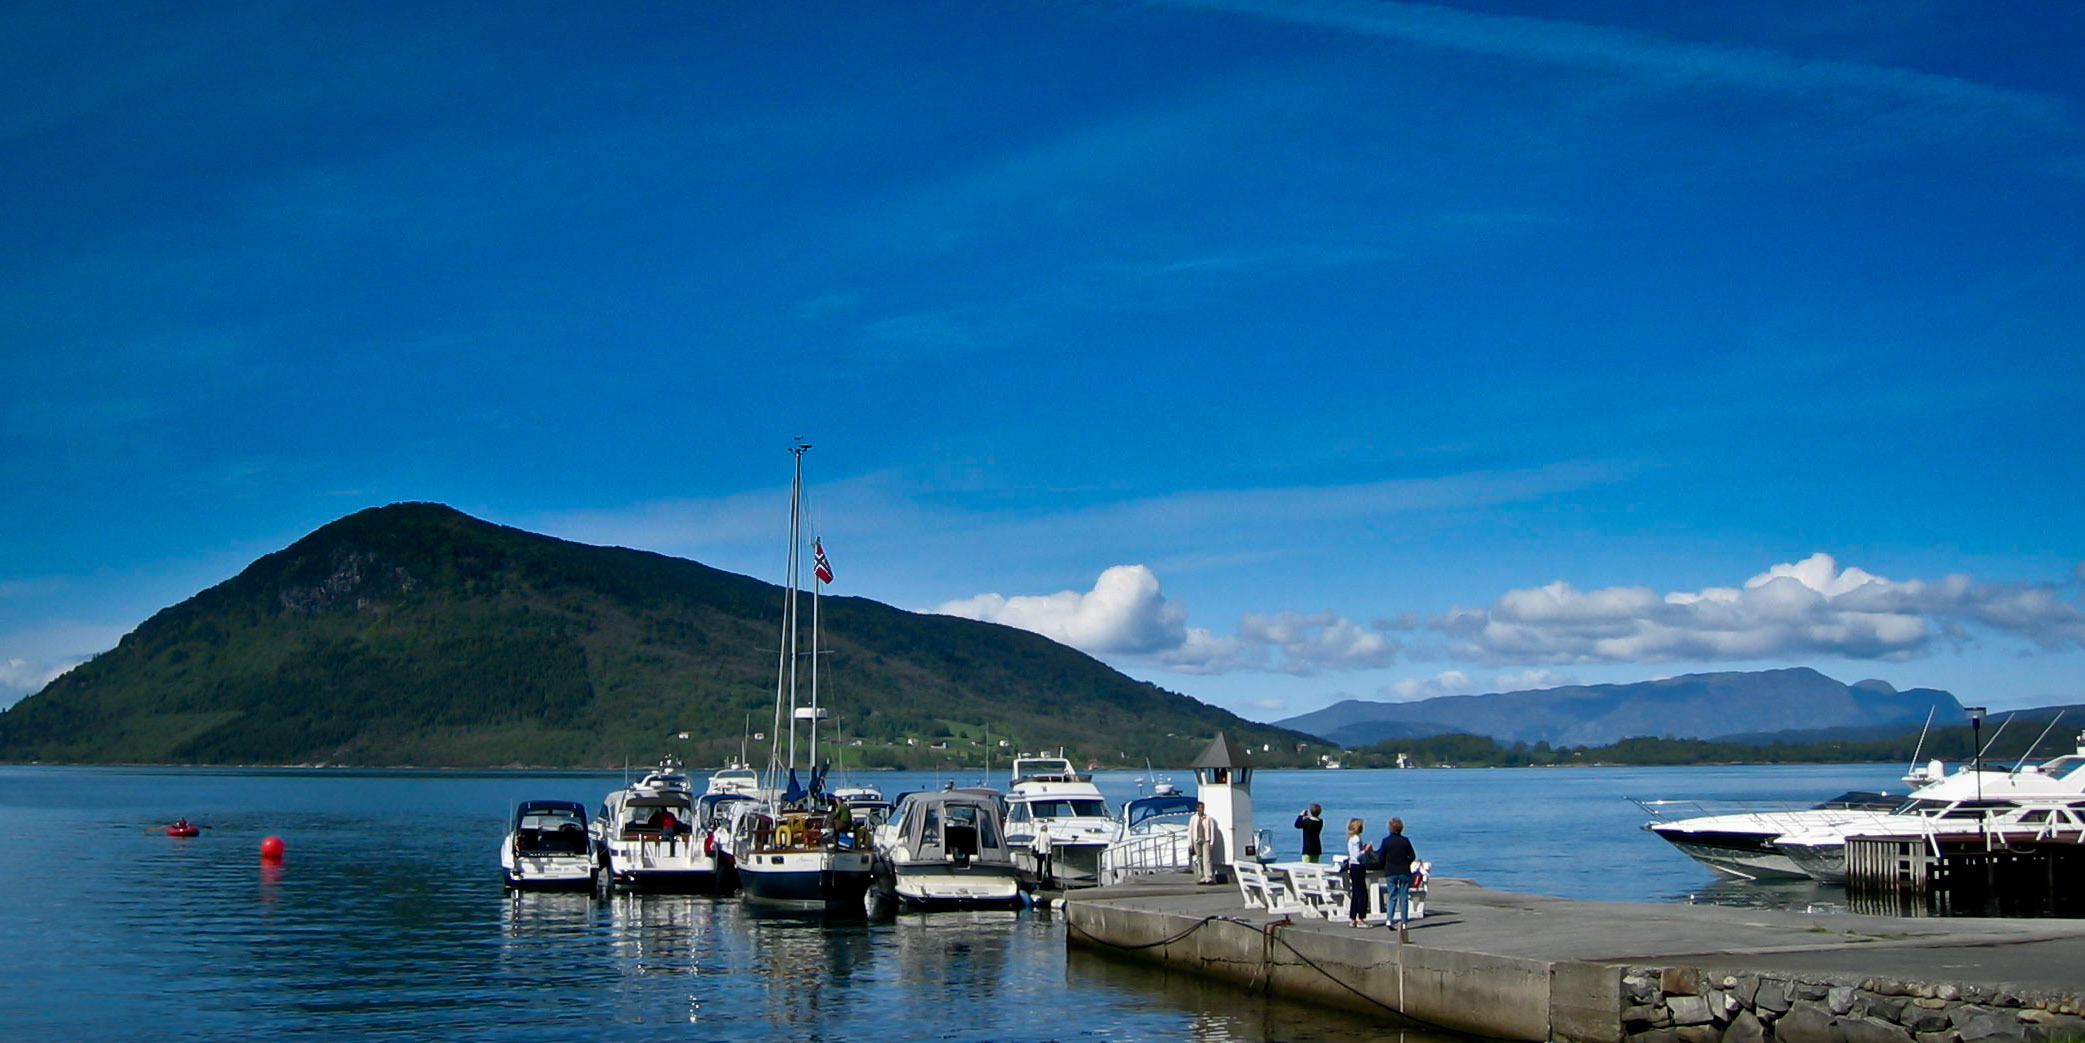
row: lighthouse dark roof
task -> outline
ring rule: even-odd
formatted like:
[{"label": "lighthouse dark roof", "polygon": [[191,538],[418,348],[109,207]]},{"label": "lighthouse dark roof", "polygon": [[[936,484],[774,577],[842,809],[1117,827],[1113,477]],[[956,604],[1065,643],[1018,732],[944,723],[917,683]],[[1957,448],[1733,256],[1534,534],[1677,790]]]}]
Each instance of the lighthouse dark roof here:
[{"label": "lighthouse dark roof", "polygon": [[1231,741],[1223,732],[1219,732],[1211,742],[1189,766],[1194,769],[1209,768],[1229,768],[1250,767],[1247,752]]}]

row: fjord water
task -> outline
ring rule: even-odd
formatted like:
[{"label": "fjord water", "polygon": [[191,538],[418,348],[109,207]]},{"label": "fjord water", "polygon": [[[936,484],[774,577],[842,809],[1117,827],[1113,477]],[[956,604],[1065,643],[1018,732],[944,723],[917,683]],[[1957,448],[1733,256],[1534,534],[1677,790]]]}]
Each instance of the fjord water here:
[{"label": "fjord water", "polygon": [[[11,877],[0,890],[0,1005],[9,1039],[420,1039],[783,1040],[1454,1040],[1381,1019],[1329,1012],[1065,948],[1063,924],[1045,911],[823,920],[759,916],[732,900],[673,896],[504,895],[496,857],[511,807],[522,798],[569,798],[595,807],[623,776],[584,773],[0,767],[0,827],[11,840]],[[1764,903],[1830,911],[1837,890],[1726,885],[1640,828],[1645,815],[1625,797],[1737,798],[1802,804],[1852,789],[1899,789],[1896,765],[1260,772],[1253,785],[1258,819],[1288,858],[1297,850],[1292,818],[1311,801],[1324,805],[1329,848],[1350,815],[1363,817],[1373,838],[1394,813],[1436,871],[1502,889],[1606,900]],[[887,794],[979,779],[968,774],[863,773]],[[1116,805],[1150,785],[1141,773],[1099,773],[1097,780]],[[207,827],[197,839],[167,838],[163,824],[184,816]],[[258,858],[260,840],[272,834],[288,846],[279,865]],[[1159,772],[1191,792],[1190,772]]]}]

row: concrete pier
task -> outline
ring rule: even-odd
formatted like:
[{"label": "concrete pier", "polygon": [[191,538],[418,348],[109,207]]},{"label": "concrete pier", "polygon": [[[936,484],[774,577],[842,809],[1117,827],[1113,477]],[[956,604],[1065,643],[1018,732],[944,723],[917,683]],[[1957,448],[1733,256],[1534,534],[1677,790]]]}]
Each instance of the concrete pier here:
[{"label": "concrete pier", "polygon": [[1182,878],[1073,892],[1062,904],[1069,942],[1232,981],[1273,994],[1494,1038],[1572,1043],[1975,1043],[2085,1039],[2085,921],[2041,919],[1907,919],[1847,914],[1810,914],[1714,906],[1593,902],[1493,891],[1466,880],[1434,878],[1426,912],[1401,942],[1388,928],[1353,929],[1342,920],[1276,916],[1245,907],[1236,886],[1196,886]]}]

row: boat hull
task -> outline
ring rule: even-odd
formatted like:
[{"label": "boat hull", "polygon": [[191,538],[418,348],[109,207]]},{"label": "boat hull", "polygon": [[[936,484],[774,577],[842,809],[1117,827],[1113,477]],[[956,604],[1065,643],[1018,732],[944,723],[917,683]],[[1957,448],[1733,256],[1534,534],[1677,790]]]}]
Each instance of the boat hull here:
[{"label": "boat hull", "polygon": [[741,891],[746,901],[793,908],[865,911],[866,896],[872,880],[870,857],[867,851],[793,852],[755,852],[741,856],[736,860]]},{"label": "boat hull", "polygon": [[1021,870],[1009,863],[992,865],[972,863],[967,865],[937,861],[918,863],[895,862],[884,865],[878,875],[878,889],[906,907],[925,910],[946,909],[1017,909],[1023,905]]},{"label": "boat hull", "polygon": [[1654,827],[1653,831],[1669,842],[1679,851],[1714,871],[1742,879],[1804,879],[1808,877],[1788,855],[1773,845],[1776,835],[1736,831],[1690,831],[1662,830]]}]

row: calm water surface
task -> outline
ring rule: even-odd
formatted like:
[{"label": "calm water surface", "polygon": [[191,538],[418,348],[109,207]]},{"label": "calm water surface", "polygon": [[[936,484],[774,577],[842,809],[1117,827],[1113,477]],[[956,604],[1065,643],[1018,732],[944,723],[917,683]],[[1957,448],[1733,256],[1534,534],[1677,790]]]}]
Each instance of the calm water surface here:
[{"label": "calm water surface", "polygon": [[[0,893],[0,1007],[7,1039],[272,1039],[288,1033],[333,1039],[600,1040],[1393,1040],[1446,1043],[1456,1038],[1244,994],[1240,989],[1066,950],[1062,926],[1046,912],[912,915],[831,921],[754,915],[732,899],[503,894],[496,859],[510,807],[523,798],[566,798],[594,806],[623,780],[617,774],[128,769],[0,766],[0,827],[14,842],[13,878]],[[1899,789],[1896,765],[1713,768],[1264,772],[1254,782],[1259,825],[1274,826],[1279,852],[1295,852],[1294,814],[1316,800],[1337,832],[1350,814],[1365,817],[1372,837],[1394,813],[1436,872],[1510,890],[1623,901],[1721,901],[1835,910],[1839,892],[1810,886],[1772,890],[1723,883],[1639,827],[1645,815],[1625,797],[1697,797],[1812,802],[1848,789]],[[860,775],[892,795],[949,779],[920,772]],[[1136,773],[1104,773],[1097,779],[1116,804],[1149,785]],[[192,841],[164,837],[163,824],[183,815],[208,827]],[[287,842],[285,860],[264,865],[256,849],[269,834]]]}]

